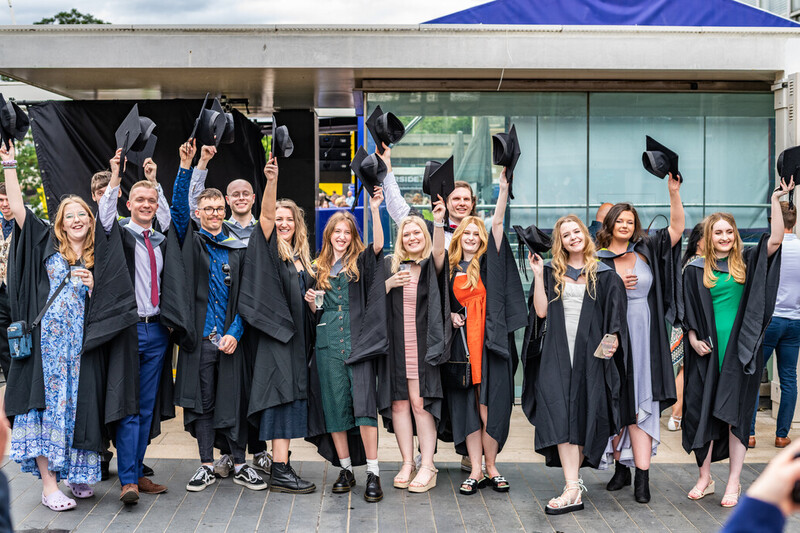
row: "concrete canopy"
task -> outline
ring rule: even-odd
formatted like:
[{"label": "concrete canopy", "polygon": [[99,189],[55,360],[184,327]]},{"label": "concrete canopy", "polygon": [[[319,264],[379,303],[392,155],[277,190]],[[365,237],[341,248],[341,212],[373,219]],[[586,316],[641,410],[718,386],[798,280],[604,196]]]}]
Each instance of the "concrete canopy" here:
[{"label": "concrete canopy", "polygon": [[276,26],[10,26],[0,27],[0,46],[3,50],[0,73],[74,99],[145,99],[200,98],[207,92],[247,102],[250,114],[269,114],[273,109],[359,108],[358,91],[590,90],[635,91],[765,91],[786,72],[800,71],[800,35],[796,30],[779,28],[693,28],[611,26],[511,26],[427,25],[358,27]]}]

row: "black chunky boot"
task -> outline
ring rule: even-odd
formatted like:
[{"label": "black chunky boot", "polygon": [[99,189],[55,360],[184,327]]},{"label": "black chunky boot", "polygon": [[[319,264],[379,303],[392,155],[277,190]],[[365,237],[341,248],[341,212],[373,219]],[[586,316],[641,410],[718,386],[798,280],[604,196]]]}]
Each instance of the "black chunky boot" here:
[{"label": "black chunky boot", "polygon": [[364,498],[367,502],[374,503],[383,499],[383,493],[380,482],[380,477],[371,472],[367,472],[367,482],[365,487]]},{"label": "black chunky boot", "polygon": [[615,472],[611,479],[608,483],[606,487],[608,491],[614,491],[621,490],[623,487],[631,485],[631,474],[629,468],[618,461],[615,461]]},{"label": "black chunky boot", "polygon": [[651,498],[649,487],[649,470],[642,470],[637,467],[635,470],[634,493],[635,498],[638,503],[648,503]]},{"label": "black chunky boot", "polygon": [[307,494],[313,492],[316,488],[314,483],[301,479],[293,469],[290,464],[286,463],[273,462],[270,477],[270,491],[297,494]]}]

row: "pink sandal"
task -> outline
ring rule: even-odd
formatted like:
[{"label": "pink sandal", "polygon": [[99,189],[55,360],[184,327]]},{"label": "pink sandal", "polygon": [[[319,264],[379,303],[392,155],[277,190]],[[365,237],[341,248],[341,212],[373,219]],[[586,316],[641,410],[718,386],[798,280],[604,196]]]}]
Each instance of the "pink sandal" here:
[{"label": "pink sandal", "polygon": [[67,482],[66,484],[70,489],[73,494],[76,498],[83,499],[92,497],[94,494],[93,488],[89,485],[84,483],[80,483],[72,484]]},{"label": "pink sandal", "polygon": [[59,490],[57,490],[48,497],[42,492],[42,504],[54,511],[59,512],[74,509],[77,505],[75,501],[67,496]]}]

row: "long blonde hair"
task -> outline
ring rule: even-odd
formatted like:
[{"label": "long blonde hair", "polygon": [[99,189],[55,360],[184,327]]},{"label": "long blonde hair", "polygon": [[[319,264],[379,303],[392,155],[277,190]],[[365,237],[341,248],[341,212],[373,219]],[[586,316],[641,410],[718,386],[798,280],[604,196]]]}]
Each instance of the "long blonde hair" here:
[{"label": "long blonde hair", "polygon": [[718,277],[715,273],[718,269],[716,251],[713,244],[713,225],[720,221],[724,221],[732,226],[735,236],[734,243],[728,255],[728,265],[729,273],[737,283],[744,284],[746,277],[746,266],[742,255],[743,244],[736,225],[734,217],[729,213],[717,212],[707,216],[704,222],[703,231],[704,254],[705,258],[703,281],[705,287],[710,289],[716,285]]},{"label": "long blonde hair", "polygon": [[[80,197],[76,195],[66,195],[60,202],[56,215],[54,225],[54,233],[58,243],[59,252],[70,265],[76,265],[81,258],[87,269],[93,268],[94,264],[94,253],[95,237],[94,233],[95,227],[95,218],[87,203]],[[85,210],[88,216],[89,220],[87,233],[84,239],[81,257],[77,256],[71,246],[68,237],[64,228],[65,207],[71,203],[75,203]]]},{"label": "long blonde hair", "polygon": [[408,251],[404,248],[403,241],[403,234],[405,227],[411,224],[417,225],[421,230],[424,237],[425,244],[420,257],[414,262],[419,263],[430,256],[432,247],[432,242],[430,234],[423,219],[418,216],[412,215],[404,218],[400,223],[398,227],[397,236],[394,252],[391,263],[391,272],[396,274],[399,269],[400,264],[410,258]]},{"label": "long blonde hair", "polygon": [[579,226],[584,238],[584,247],[583,254],[584,266],[581,271],[587,280],[587,290],[591,298],[596,298],[596,285],[598,265],[595,246],[585,225],[576,215],[570,214],[558,219],[554,225],[551,242],[552,261],[553,275],[556,283],[554,288],[555,296],[554,300],[561,298],[565,283],[564,278],[566,273],[569,256],[569,252],[562,246],[561,229],[562,225],[568,222],[574,222]]},{"label": "long blonde hair", "polygon": [[298,257],[304,268],[310,274],[312,274],[312,265],[310,257],[310,253],[307,228],[304,217],[304,210],[297,205],[293,200],[287,199],[282,199],[277,201],[276,206],[276,210],[282,208],[289,209],[294,220],[295,228],[290,243],[278,237],[277,243],[280,258],[284,261],[289,261],[293,263],[296,256]]},{"label": "long blonde hair", "polygon": [[461,222],[454,232],[452,238],[449,248],[449,266],[451,279],[457,271],[462,271],[459,265],[463,257],[463,250],[461,242],[462,235],[469,224],[473,223],[479,228],[479,236],[481,243],[476,253],[468,265],[466,272],[468,282],[467,286],[474,289],[478,286],[480,279],[480,260],[482,256],[486,251],[488,246],[488,234],[483,221],[479,217],[473,216],[467,216]]},{"label": "long blonde hair", "polygon": [[332,215],[325,227],[322,240],[322,248],[316,262],[316,286],[321,289],[330,289],[329,276],[334,263],[334,252],[331,242],[331,237],[337,224],[343,221],[348,223],[351,234],[351,241],[342,258],[343,267],[342,271],[346,272],[350,281],[358,281],[360,276],[357,265],[358,256],[365,248],[358,231],[354,217],[349,211],[338,211]]}]

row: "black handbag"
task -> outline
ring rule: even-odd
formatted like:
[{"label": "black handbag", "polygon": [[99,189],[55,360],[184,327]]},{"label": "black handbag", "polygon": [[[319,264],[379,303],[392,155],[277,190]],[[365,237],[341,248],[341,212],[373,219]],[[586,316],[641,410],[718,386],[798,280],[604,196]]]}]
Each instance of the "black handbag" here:
[{"label": "black handbag", "polygon": [[8,339],[11,359],[25,359],[31,355],[32,345],[32,333],[41,321],[44,315],[69,280],[70,274],[68,273],[61,282],[57,288],[33,322],[29,327],[25,321],[17,321],[10,324],[7,329]]},{"label": "black handbag", "polygon": [[450,360],[442,365],[442,380],[445,388],[456,389],[466,389],[472,386],[472,378],[471,365],[469,359],[469,350],[467,344],[465,332],[465,326],[458,328],[460,340],[454,340],[451,347],[451,351]]}]

